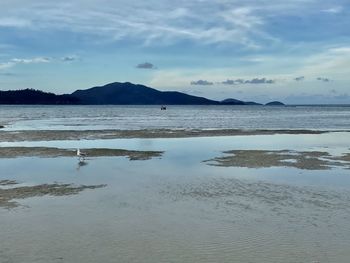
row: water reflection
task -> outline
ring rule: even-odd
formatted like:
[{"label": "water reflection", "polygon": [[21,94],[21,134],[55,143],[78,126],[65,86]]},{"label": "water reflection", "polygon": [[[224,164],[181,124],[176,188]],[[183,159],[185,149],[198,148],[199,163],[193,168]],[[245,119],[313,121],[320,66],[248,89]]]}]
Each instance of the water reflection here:
[{"label": "water reflection", "polygon": [[79,158],[77,169],[75,170],[80,171],[81,167],[87,166],[88,164],[88,162],[84,159],[85,160],[80,160]]}]

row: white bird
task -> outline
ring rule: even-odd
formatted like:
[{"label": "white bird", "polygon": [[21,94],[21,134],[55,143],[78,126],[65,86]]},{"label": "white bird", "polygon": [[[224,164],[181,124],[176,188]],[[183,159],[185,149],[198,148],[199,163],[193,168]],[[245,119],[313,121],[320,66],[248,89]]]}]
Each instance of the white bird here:
[{"label": "white bird", "polygon": [[80,162],[82,160],[83,162],[86,156],[87,158],[87,154],[83,152],[80,151],[80,149],[77,149],[77,155],[79,159]]}]

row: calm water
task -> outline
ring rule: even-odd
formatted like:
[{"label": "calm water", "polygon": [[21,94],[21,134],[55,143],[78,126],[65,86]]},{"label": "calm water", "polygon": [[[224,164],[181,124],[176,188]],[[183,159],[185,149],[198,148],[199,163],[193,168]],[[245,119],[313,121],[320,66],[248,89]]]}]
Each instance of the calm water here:
[{"label": "calm water", "polygon": [[87,160],[87,165],[80,167],[76,158],[32,158],[0,159],[0,179],[14,179],[26,185],[58,182],[80,184],[108,184],[105,188],[85,191],[76,196],[56,197],[39,197],[17,200],[22,206],[11,210],[0,209],[0,262],[108,262],[251,262],[290,262],[332,262],[347,263],[350,256],[348,245],[350,241],[350,178],[348,170],[337,168],[325,171],[310,171],[279,167],[275,168],[255,169],[209,166],[201,161],[221,155],[222,151],[233,149],[290,149],[311,151],[315,150],[328,151],[334,154],[348,152],[349,133],[331,133],[318,135],[286,135],[164,139],[139,139],[5,143],[0,146],[8,145],[71,147],[98,147],[125,148],[137,150],[164,150],[163,158],[146,161],[130,161],[125,158],[92,158]]},{"label": "calm water", "polygon": [[140,129],[163,128],[178,128],[215,129],[225,128],[248,129],[325,129],[329,130],[350,129],[350,107],[322,106],[276,107],[244,106],[169,106],[166,111],[161,111],[158,106],[0,106],[0,125],[5,124],[8,130],[35,129]]}]

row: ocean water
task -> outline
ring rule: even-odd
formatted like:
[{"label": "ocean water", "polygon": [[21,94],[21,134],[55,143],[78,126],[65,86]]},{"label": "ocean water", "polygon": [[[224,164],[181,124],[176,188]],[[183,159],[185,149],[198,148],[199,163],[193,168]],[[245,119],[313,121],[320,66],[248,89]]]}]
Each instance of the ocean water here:
[{"label": "ocean water", "polygon": [[167,111],[161,111],[159,106],[92,106],[0,106],[0,125],[6,125],[5,130],[25,130],[48,129],[52,130],[123,129],[156,129],[160,128],[179,129],[222,129],[226,128],[241,129],[315,129],[338,130],[350,129],[350,107],[344,106],[293,106],[283,107],[275,106],[271,107],[255,106],[168,106]]}]

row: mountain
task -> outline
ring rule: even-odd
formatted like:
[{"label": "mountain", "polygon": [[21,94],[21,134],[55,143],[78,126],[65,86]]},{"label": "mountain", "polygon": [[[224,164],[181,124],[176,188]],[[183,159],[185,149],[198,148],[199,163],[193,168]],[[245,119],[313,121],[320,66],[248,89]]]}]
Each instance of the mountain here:
[{"label": "mountain", "polygon": [[264,104],[267,106],[285,106],[285,104],[281,102],[277,101],[273,101],[268,103]]},{"label": "mountain", "polygon": [[[218,101],[174,91],[160,91],[143,85],[133,84],[129,82],[121,83],[115,82],[103,86],[99,86],[83,90],[77,90],[71,94],[58,95],[37,90],[31,89],[4,91],[0,91],[0,104],[73,104],[96,105],[180,105],[262,105],[255,102],[247,102],[231,98],[226,99],[222,101]],[[284,105],[283,103],[275,101],[265,105]]]},{"label": "mountain", "polygon": [[0,104],[47,104],[51,105],[58,104],[78,104],[80,100],[70,95],[56,95],[52,93],[49,93],[38,90],[30,89],[25,89],[23,90],[18,90],[0,91]]},{"label": "mountain", "polygon": [[245,105],[247,104],[243,101],[237,100],[238,99],[229,98],[221,101],[220,100],[220,104],[225,105]]},{"label": "mountain", "polygon": [[253,105],[258,106],[261,105],[259,106],[263,105],[263,104],[251,101],[247,101],[249,102],[245,102],[245,105],[252,105],[255,106]]},{"label": "mountain", "polygon": [[124,105],[160,105],[164,104],[169,105],[218,105],[219,102],[200,97],[190,95],[179,92],[167,91],[161,91],[141,85],[132,84],[128,82],[122,83],[115,82],[102,86],[95,87],[84,90],[77,90],[70,95],[79,99],[80,103],[85,104],[92,104],[99,105],[103,104]]},{"label": "mountain", "polygon": [[225,105],[262,105],[262,104],[250,101],[248,101],[248,102],[235,99],[231,98],[230,98],[220,101],[220,104]]}]

